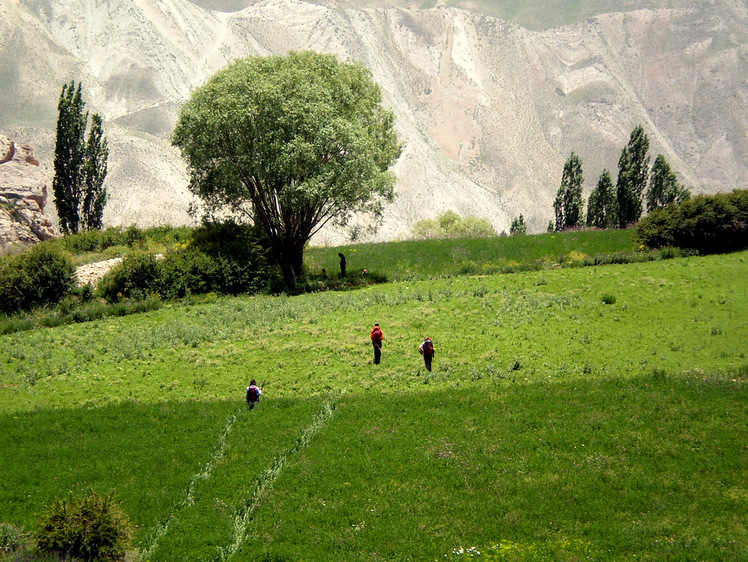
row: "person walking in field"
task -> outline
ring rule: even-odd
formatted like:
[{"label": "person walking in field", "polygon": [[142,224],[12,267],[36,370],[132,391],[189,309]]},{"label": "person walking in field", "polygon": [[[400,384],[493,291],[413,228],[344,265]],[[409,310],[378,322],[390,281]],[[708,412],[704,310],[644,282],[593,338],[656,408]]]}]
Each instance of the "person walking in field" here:
[{"label": "person walking in field", "polygon": [[419,347],[419,353],[423,355],[425,366],[430,373],[432,369],[432,361],[435,351],[435,349],[432,340],[427,336],[424,340]]},{"label": "person walking in field", "polygon": [[250,383],[246,390],[246,400],[250,411],[254,408],[255,404],[260,401],[260,397],[262,393],[262,387],[258,387],[254,378]]},{"label": "person walking in field", "polygon": [[381,359],[381,353],[384,334],[380,327],[378,323],[375,323],[370,333],[370,337],[374,350],[374,364],[379,364]]}]

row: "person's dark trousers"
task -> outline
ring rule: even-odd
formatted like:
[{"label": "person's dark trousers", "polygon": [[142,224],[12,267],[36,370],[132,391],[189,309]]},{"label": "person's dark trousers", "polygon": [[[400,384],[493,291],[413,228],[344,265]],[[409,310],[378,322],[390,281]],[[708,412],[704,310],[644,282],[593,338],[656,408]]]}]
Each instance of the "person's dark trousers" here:
[{"label": "person's dark trousers", "polygon": [[424,353],[423,357],[424,357],[425,366],[428,371],[432,370],[431,366],[432,362],[433,354],[428,354]]},{"label": "person's dark trousers", "polygon": [[381,359],[381,346],[376,345],[378,344],[373,344],[374,350],[374,362],[375,364],[379,364]]}]

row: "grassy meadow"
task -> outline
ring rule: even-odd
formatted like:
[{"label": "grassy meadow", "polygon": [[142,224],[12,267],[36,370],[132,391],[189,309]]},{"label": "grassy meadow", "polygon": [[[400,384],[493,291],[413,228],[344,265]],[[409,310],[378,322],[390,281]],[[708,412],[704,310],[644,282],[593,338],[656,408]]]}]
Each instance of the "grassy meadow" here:
[{"label": "grassy meadow", "polygon": [[[613,250],[592,248],[590,239],[572,234],[502,239],[501,256],[475,254],[482,242],[403,243],[309,250],[307,265],[310,276],[323,267],[334,274],[339,250],[346,254],[350,272],[365,267],[391,282],[359,289],[276,297],[206,298],[197,304],[169,303],[145,313],[0,336],[0,524],[33,530],[36,514],[54,499],[89,489],[115,493],[135,527],[133,560],[431,560],[477,558],[499,560],[738,560],[748,557],[747,502],[748,327],[747,252],[592,267],[535,268],[506,274],[527,264],[613,251],[633,243],[619,240]],[[386,335],[382,363],[374,366],[368,332],[374,322],[380,322]],[[242,400],[250,377],[265,383],[263,402],[250,413]],[[437,346],[433,372],[426,371],[416,348],[427,334]],[[461,244],[473,265],[455,264]]]}]

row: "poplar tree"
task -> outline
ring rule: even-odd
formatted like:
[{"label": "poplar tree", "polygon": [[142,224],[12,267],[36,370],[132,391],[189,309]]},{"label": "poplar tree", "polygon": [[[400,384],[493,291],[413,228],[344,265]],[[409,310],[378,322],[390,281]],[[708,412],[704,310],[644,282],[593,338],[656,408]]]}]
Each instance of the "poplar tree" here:
[{"label": "poplar tree", "polygon": [[581,159],[576,153],[572,152],[564,167],[561,185],[558,191],[554,202],[555,222],[555,230],[560,231],[569,228],[581,227],[583,223],[583,200],[582,196],[583,176]]},{"label": "poplar tree", "polygon": [[81,219],[85,230],[101,229],[103,213],[107,198],[106,190],[103,185],[107,172],[107,162],[109,153],[107,140],[103,135],[102,120],[99,114],[92,114],[91,125],[85,152],[84,173],[84,193]]},{"label": "poplar tree", "polygon": [[586,224],[589,227],[593,227],[604,229],[615,228],[618,224],[616,194],[609,171],[604,169],[598,181],[597,185],[590,194],[588,201],[588,208]]},{"label": "poplar tree", "polygon": [[650,180],[646,198],[648,212],[656,209],[663,208],[672,203],[679,203],[690,197],[690,191],[680,185],[675,174],[671,169],[666,157],[662,154],[658,154],[652,167]]},{"label": "poplar tree", "polygon": [[521,214],[513,220],[510,227],[510,235],[514,236],[519,235],[527,235],[527,228],[522,214]]},{"label": "poplar tree", "polygon": [[639,220],[643,211],[642,202],[642,195],[647,185],[649,172],[649,158],[647,154],[649,147],[649,140],[642,126],[637,126],[632,132],[627,146],[623,148],[619,161],[619,171],[616,190],[618,205],[618,224],[620,228],[625,228]]},{"label": "poplar tree", "polygon": [[106,194],[103,184],[107,172],[108,144],[103,135],[101,116],[93,114],[91,129],[86,142],[86,129],[89,115],[82,97],[81,85],[72,81],[63,86],[58,104],[58,115],[54,165],[53,191],[60,227],[64,234],[74,234],[83,229],[101,228],[103,211],[106,201]]}]

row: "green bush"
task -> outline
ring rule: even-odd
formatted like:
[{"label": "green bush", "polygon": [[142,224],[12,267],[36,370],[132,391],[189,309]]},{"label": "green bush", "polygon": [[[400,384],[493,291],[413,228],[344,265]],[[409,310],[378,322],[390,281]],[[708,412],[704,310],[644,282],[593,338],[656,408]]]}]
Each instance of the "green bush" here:
[{"label": "green bush", "polygon": [[62,251],[51,245],[43,243],[35,246],[23,254],[7,257],[0,260],[0,313],[11,314],[28,310],[37,306],[49,306],[57,303],[71,292],[75,283],[75,268]]},{"label": "green bush", "polygon": [[8,524],[0,523],[0,555],[12,553],[16,552],[24,548],[24,536],[22,531],[16,527]]},{"label": "green bush", "polygon": [[166,299],[182,298],[190,295],[210,293],[233,294],[259,292],[266,286],[268,277],[267,252],[260,237],[254,229],[231,223],[208,224],[194,230],[192,239],[160,259],[148,254],[136,254],[128,256],[99,282],[98,294],[109,302],[117,302],[123,298],[140,300],[156,293]]},{"label": "green bush", "polygon": [[728,194],[702,195],[691,198],[677,205],[670,205],[664,209],[652,211],[648,216],[639,222],[636,232],[636,238],[642,244],[651,248],[659,248],[671,246],[692,249],[704,254],[734,251],[748,247],[748,190],[736,190]]},{"label": "green bush", "polygon": [[39,551],[82,560],[119,559],[123,558],[132,536],[132,526],[128,518],[114,498],[112,493],[102,496],[91,490],[88,495],[74,500],[70,499],[55,500],[39,518],[39,528],[36,534],[36,541]]},{"label": "green bush", "polygon": [[127,255],[118,266],[114,268],[101,279],[97,288],[97,293],[109,302],[117,302],[124,298],[131,298],[139,300],[157,292],[159,279],[161,272],[161,265],[154,255],[142,253]]}]

